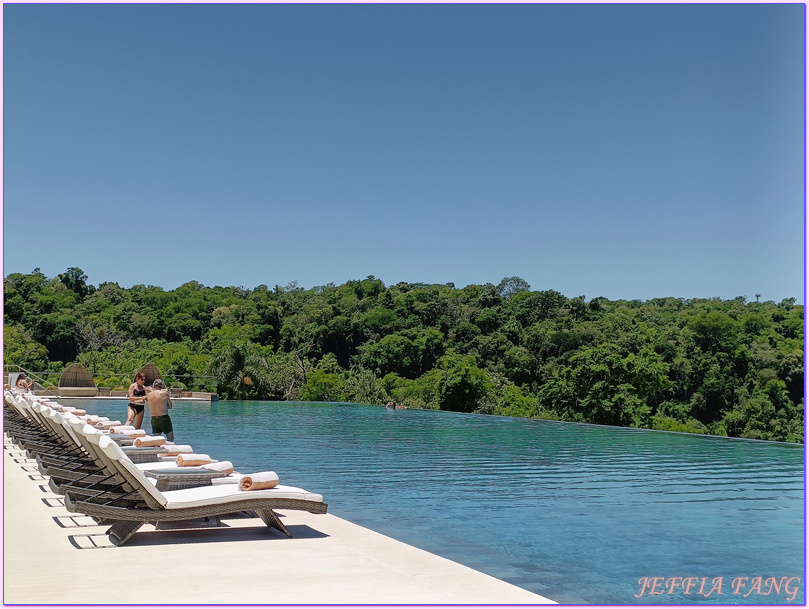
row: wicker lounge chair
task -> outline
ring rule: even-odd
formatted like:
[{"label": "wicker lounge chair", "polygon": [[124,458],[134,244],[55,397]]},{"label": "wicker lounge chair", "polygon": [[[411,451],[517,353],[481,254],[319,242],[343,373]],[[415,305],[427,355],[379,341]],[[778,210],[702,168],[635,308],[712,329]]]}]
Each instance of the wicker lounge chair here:
[{"label": "wicker lounge chair", "polygon": [[[38,462],[42,459],[52,462],[68,462],[75,463],[82,460],[86,456],[74,440],[64,434],[62,430],[54,429],[53,422],[48,415],[52,412],[51,407],[20,397],[5,400],[18,417],[18,425],[11,424],[11,429],[7,430],[13,441],[25,451],[28,458],[36,458]],[[10,421],[8,415],[5,420]]]},{"label": "wicker lounge chair", "polygon": [[255,491],[242,491],[235,485],[206,486],[161,492],[138,467],[125,457],[121,449],[108,438],[101,436],[98,445],[119,473],[134,490],[123,497],[110,498],[105,496],[78,498],[69,491],[65,496],[65,505],[68,511],[81,513],[107,521],[115,521],[107,532],[115,545],[123,545],[144,523],[159,523],[209,517],[217,517],[234,512],[254,512],[270,528],[276,528],[291,538],[290,533],[275,513],[275,509],[301,510],[317,514],[326,513],[327,507],[321,495],[308,492],[302,489],[280,485],[271,489]]},{"label": "wicker lounge chair", "polygon": [[4,431],[16,444],[22,448],[23,443],[29,443],[33,446],[40,446],[44,448],[54,448],[54,440],[40,422],[28,411],[27,402],[21,397],[6,391],[4,395]]}]

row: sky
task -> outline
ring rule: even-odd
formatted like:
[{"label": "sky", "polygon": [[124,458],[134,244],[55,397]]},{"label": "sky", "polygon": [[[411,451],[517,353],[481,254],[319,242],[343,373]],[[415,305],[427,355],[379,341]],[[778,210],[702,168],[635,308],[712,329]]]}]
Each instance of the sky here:
[{"label": "sky", "polygon": [[744,297],[804,302],[805,166],[805,8],[803,4],[582,5],[332,4],[3,4],[3,276],[40,269],[48,278],[78,266],[92,283],[145,284],[171,289],[193,280],[208,286],[298,285],[306,288],[374,276],[385,282],[484,284],[519,275],[535,290],[556,290],[569,297],[621,299]]}]

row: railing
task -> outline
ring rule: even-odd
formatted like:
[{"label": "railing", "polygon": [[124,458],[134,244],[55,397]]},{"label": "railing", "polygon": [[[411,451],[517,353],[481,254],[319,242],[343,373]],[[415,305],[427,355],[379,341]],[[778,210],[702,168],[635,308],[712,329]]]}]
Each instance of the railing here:
[{"label": "railing", "polygon": [[[123,373],[99,372],[91,373],[95,385],[91,387],[58,387],[61,372],[53,371],[32,372],[16,364],[4,364],[4,382],[15,388],[18,375],[23,372],[35,383],[31,390],[40,395],[47,395],[54,398],[99,396],[104,397],[126,397],[128,388],[134,380],[134,373]],[[215,377],[204,375],[169,375],[162,376],[173,397],[192,397],[205,399],[205,395],[214,400],[218,400]]]},{"label": "railing", "polygon": [[[216,393],[216,377],[205,375],[185,375],[161,374],[168,388],[177,388],[187,391]],[[9,373],[15,373],[24,372],[36,382],[36,389],[47,392],[51,395],[56,395],[58,385],[61,372],[55,371],[46,371],[32,372],[20,366],[11,364],[5,364],[5,378],[8,379]],[[125,373],[115,372],[91,372],[95,385],[103,394],[105,390],[121,390],[126,391],[134,380],[134,372]]]},{"label": "railing", "polygon": [[[211,376],[201,375],[184,375],[166,374],[161,371],[161,375],[168,388],[175,387],[179,387],[186,391],[208,391],[212,393],[216,391],[216,378]],[[135,372],[122,374],[117,372],[103,372],[91,372],[91,375],[99,389],[106,388],[113,390],[117,388],[127,390],[134,381]]]}]

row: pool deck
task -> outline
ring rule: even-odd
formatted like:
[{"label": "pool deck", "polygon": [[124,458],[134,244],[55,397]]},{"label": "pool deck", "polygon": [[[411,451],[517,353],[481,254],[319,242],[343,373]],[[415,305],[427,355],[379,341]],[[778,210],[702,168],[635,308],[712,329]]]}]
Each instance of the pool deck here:
[{"label": "pool deck", "polygon": [[548,604],[554,601],[328,514],[316,515],[295,511],[277,511],[294,536],[290,539],[253,518],[222,520],[226,527],[178,531],[156,530],[150,524],[143,527],[125,546],[113,547],[101,527],[88,517],[67,513],[60,496],[52,493],[34,463],[4,436],[4,533],[4,604],[103,604],[108,605],[241,604],[454,605]]}]

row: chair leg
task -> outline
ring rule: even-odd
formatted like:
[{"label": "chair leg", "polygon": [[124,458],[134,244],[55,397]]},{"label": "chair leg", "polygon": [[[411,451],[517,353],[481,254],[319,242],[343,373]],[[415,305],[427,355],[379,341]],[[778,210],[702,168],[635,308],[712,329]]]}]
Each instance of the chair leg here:
[{"label": "chair leg", "polygon": [[124,545],[131,537],[143,524],[142,522],[126,521],[116,521],[106,532],[110,537],[112,542],[117,546]]},{"label": "chair leg", "polygon": [[265,524],[270,528],[276,528],[282,532],[290,538],[293,536],[277,516],[272,509],[257,509],[256,512]]}]

